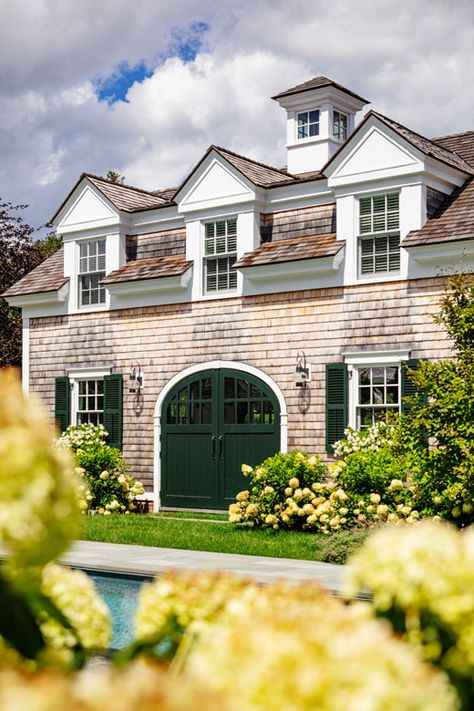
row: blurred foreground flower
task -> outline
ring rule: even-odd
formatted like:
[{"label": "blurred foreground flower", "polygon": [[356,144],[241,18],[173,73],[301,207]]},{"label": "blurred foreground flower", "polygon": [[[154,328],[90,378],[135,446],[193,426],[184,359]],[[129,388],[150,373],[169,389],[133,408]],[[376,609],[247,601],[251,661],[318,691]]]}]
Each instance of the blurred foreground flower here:
[{"label": "blurred foreground flower", "polygon": [[194,708],[200,708],[209,711],[225,711],[229,708],[223,699],[218,699],[192,682],[181,680],[177,684],[175,678],[168,676],[153,667],[135,664],[119,672],[103,668],[85,671],[71,676],[46,671],[30,674],[13,670],[0,670],[0,708],[4,711],[102,711],[112,706],[115,711],[189,711]]},{"label": "blurred foreground flower", "polygon": [[426,660],[440,666],[446,671],[459,694],[465,709],[472,709],[474,701],[474,530],[469,529],[461,533],[447,523],[421,522],[412,527],[384,528],[372,534],[351,561],[348,594],[353,596],[364,587],[373,594],[373,609],[376,615],[388,619],[397,634],[401,634],[406,641],[420,647]]},{"label": "blurred foreground flower", "polygon": [[205,679],[212,690],[238,700],[243,709],[254,711],[264,710],[281,711],[362,711],[452,711],[457,708],[455,696],[444,674],[424,665],[419,654],[402,642],[393,638],[383,625],[369,618],[361,604],[350,608],[311,585],[296,586],[282,584],[250,589],[230,602],[222,616],[200,636],[192,648],[184,672],[195,679]]},{"label": "blurred foreground flower", "polygon": [[23,395],[20,384],[13,370],[0,371],[0,539],[9,549],[11,563],[15,565],[41,565],[57,557],[79,533],[80,514],[77,502],[79,495],[71,458],[60,448],[52,448],[52,442],[55,434],[38,405]]}]

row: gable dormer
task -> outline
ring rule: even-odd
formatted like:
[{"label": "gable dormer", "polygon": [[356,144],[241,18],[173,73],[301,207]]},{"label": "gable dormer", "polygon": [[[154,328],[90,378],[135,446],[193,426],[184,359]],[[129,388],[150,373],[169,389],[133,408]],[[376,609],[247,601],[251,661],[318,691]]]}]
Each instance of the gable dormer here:
[{"label": "gable dormer", "polygon": [[320,171],[354,129],[356,113],[362,109],[368,102],[360,96],[325,77],[320,76],[284,91],[273,97],[287,112],[287,169],[290,174],[297,174]]}]

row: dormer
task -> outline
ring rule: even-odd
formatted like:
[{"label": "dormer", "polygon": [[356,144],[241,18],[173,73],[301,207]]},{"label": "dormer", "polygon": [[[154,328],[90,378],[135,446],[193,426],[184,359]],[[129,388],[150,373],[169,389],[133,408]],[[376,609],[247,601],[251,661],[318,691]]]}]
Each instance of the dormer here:
[{"label": "dormer", "polygon": [[286,90],[273,97],[287,112],[287,169],[290,174],[297,174],[320,171],[354,129],[356,113],[362,109],[368,102],[360,96],[325,77],[320,76]]}]

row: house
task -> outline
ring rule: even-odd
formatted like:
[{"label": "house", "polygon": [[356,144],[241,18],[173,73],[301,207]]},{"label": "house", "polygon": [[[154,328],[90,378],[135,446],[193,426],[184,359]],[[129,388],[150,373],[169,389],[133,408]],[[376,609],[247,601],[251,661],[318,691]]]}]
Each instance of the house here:
[{"label": "house", "polygon": [[23,308],[23,386],[39,395],[63,429],[71,423],[104,422],[113,445],[121,447],[135,475],[143,481],[154,508],[225,509],[245,483],[239,470],[243,462],[254,465],[276,451],[297,448],[327,456],[347,425],[364,428],[387,410],[400,411],[411,388],[406,369],[418,360],[450,356],[450,345],[443,330],[433,320],[448,271],[474,268],[474,131],[429,139],[372,110],[356,121],[367,101],[326,77],[318,77],[273,96],[287,115],[287,168],[276,168],[212,145],[178,188],[150,192],[83,173],[52,219],[65,246],[6,292],[9,304]]}]

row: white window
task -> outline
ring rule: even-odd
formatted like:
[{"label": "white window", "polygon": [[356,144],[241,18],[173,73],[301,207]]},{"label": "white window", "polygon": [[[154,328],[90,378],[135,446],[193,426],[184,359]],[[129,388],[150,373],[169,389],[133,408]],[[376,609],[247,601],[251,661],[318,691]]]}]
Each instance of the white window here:
[{"label": "white window", "polygon": [[400,271],[400,245],[399,222],[399,193],[393,192],[367,197],[360,197],[359,202],[359,229],[358,252],[358,269],[359,277],[392,273]]},{"label": "white window", "polygon": [[77,387],[76,420],[77,425],[88,423],[96,425],[103,424],[104,416],[104,383],[103,378],[97,379],[77,380]]},{"label": "white window", "polygon": [[210,294],[221,291],[234,291],[237,287],[237,272],[233,266],[237,258],[237,217],[205,223],[204,272],[204,290],[206,294]]},{"label": "white window", "polygon": [[313,110],[309,111],[301,112],[297,114],[297,136],[298,140],[320,135],[319,134],[319,128],[320,114],[319,110]]},{"label": "white window", "polygon": [[348,132],[348,116],[345,114],[337,110],[333,110],[333,136],[340,140],[346,140]]},{"label": "white window", "polygon": [[98,305],[105,303],[105,289],[99,282],[105,277],[106,257],[106,239],[96,239],[90,241],[80,242],[79,249],[79,307]]},{"label": "white window", "polygon": [[399,412],[401,399],[400,392],[400,365],[383,366],[375,365],[373,366],[359,366],[353,370],[355,397],[355,419],[356,429],[363,429],[369,427],[377,421],[381,419],[385,420],[388,412]]}]

